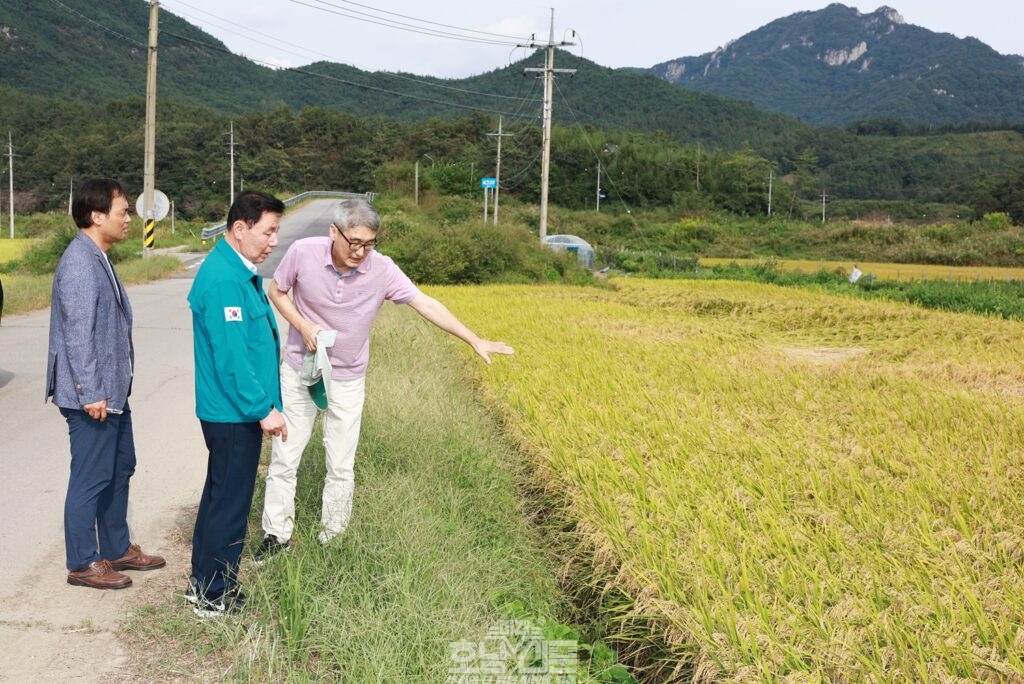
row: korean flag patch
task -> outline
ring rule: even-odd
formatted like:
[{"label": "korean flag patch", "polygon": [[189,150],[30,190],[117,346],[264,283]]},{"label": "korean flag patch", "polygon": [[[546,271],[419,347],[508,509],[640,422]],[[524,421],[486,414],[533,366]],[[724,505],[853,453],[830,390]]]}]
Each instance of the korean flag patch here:
[{"label": "korean flag patch", "polygon": [[225,307],[224,312],[226,322],[242,322],[242,312],[241,307]]}]

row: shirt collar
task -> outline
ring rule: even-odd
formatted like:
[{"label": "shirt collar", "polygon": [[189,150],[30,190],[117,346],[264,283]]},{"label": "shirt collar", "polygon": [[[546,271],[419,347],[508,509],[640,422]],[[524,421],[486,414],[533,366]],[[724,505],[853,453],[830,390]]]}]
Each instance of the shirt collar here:
[{"label": "shirt collar", "polygon": [[240,253],[234,250],[233,249],[247,269],[253,274],[256,275],[258,271],[256,265],[254,264]]},{"label": "shirt collar", "polygon": [[225,242],[232,252],[238,254],[240,259],[242,259],[242,263],[245,267],[249,269],[249,272],[255,275],[257,274],[256,269],[256,265],[251,261],[243,256],[241,252],[233,248],[235,247],[225,240]]}]

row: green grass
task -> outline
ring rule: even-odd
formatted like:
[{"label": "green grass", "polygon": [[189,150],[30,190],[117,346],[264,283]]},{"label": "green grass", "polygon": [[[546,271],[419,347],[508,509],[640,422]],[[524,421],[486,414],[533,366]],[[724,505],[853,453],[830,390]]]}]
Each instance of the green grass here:
[{"label": "green grass", "polygon": [[[552,554],[533,522],[537,513],[521,496],[526,479],[520,455],[511,450],[465,380],[468,349],[453,355],[452,345],[462,345],[429,326],[406,307],[385,307],[375,327],[361,440],[356,463],[356,494],[352,522],[345,535],[323,548],[316,540],[324,466],[319,424],[311,440],[299,471],[296,531],[291,549],[258,568],[243,563],[242,582],[252,598],[244,615],[215,622],[196,622],[179,596],[168,596],[164,604],[144,610],[131,624],[130,636],[141,643],[159,641],[161,649],[138,649],[154,656],[140,675],[152,679],[173,670],[189,681],[295,682],[337,680],[352,682],[444,682],[453,663],[450,642],[482,640],[488,629],[502,620],[531,618],[544,625],[547,638],[575,639],[575,633],[553,618],[562,613]],[[250,521],[250,551],[258,542],[263,483],[260,476]]]}]

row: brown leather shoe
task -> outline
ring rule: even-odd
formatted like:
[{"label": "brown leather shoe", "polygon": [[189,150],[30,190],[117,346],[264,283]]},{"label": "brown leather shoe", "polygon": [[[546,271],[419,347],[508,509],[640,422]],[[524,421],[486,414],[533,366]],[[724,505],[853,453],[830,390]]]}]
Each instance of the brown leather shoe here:
[{"label": "brown leather shoe", "polygon": [[164,558],[159,556],[153,556],[145,554],[138,545],[133,543],[120,558],[110,561],[111,568],[116,571],[131,570],[137,570],[141,571],[157,569],[165,566],[166,562]]},{"label": "brown leather shoe", "polygon": [[131,578],[114,570],[108,560],[100,559],[81,569],[69,572],[67,579],[68,584],[99,589],[120,589],[128,587],[132,584]]}]

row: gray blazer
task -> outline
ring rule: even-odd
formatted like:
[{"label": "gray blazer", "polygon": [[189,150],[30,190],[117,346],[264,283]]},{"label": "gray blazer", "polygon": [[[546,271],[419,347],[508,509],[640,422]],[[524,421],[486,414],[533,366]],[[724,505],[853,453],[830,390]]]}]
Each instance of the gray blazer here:
[{"label": "gray blazer", "polygon": [[67,247],[55,272],[52,293],[45,403],[51,396],[58,407],[74,409],[105,399],[109,409],[124,409],[131,388],[134,360],[132,337],[132,310],[124,287],[108,267],[104,254],[88,235],[80,231]]}]

